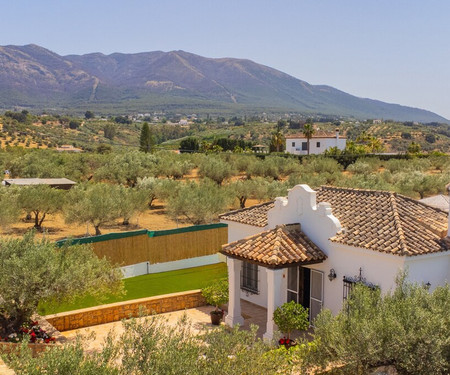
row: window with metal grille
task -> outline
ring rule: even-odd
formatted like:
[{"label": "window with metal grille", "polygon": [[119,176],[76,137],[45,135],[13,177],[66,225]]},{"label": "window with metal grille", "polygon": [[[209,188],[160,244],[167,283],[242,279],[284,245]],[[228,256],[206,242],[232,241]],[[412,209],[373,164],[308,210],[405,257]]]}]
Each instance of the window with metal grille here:
[{"label": "window with metal grille", "polygon": [[366,281],[366,280],[362,275],[362,268],[359,269],[359,274],[360,275],[351,277],[347,276],[344,276],[343,281],[343,301],[345,302],[350,296],[353,288],[356,283],[361,284],[373,290],[377,289],[379,287],[378,286],[370,282]]},{"label": "window with metal grille", "polygon": [[241,274],[241,289],[245,291],[249,292],[253,294],[259,294],[258,285],[258,265],[246,262],[243,263]]},{"label": "window with metal grille", "polygon": [[308,149],[307,144],[307,142],[302,142],[302,151],[306,151]]},{"label": "window with metal grille", "polygon": [[320,148],[320,142],[316,142],[316,147],[319,148]]}]

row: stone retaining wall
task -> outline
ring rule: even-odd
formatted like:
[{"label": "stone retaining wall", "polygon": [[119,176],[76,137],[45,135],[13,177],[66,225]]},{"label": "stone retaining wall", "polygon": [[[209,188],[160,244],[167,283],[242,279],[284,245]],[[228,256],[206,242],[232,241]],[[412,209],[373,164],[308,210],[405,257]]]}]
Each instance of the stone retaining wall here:
[{"label": "stone retaining wall", "polygon": [[46,320],[59,331],[64,331],[118,321],[132,317],[138,317],[142,311],[147,314],[156,314],[198,307],[206,304],[204,299],[201,294],[201,290],[186,291],[188,292],[175,293],[139,299],[104,305],[45,316]]}]

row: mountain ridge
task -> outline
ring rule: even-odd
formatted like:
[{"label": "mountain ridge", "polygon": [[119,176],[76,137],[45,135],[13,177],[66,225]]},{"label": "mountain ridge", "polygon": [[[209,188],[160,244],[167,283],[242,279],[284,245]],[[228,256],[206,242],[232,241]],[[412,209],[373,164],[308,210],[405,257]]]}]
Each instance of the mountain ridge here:
[{"label": "mountain ridge", "polygon": [[207,58],[181,50],[168,52],[156,51],[130,54],[114,53],[107,55],[97,52],[81,55],[70,55],[62,56],[35,44],[23,46],[0,46],[0,108],[8,109],[12,107],[62,108],[94,109],[98,106],[122,106],[135,110],[161,109],[165,106],[173,110],[193,109],[202,107],[242,111],[252,111],[264,109],[301,113],[360,118],[381,118],[405,121],[436,122],[449,122],[445,118],[430,111],[354,96],[328,85],[313,85],[275,69],[246,59],[230,58]]}]

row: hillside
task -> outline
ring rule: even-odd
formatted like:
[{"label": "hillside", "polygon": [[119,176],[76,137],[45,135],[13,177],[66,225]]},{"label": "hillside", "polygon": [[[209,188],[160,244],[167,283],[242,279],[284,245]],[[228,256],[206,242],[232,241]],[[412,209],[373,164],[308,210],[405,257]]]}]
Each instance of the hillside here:
[{"label": "hillside", "polygon": [[61,56],[37,45],[0,47],[0,108],[9,109],[15,106],[42,109],[70,109],[81,112],[86,109],[92,109],[109,114],[123,112],[162,110],[189,112],[208,111],[212,113],[248,113],[253,111],[278,112],[288,111],[306,114],[316,114],[364,118],[386,118],[404,121],[435,122],[448,122],[445,118],[425,110],[356,97],[329,86],[320,85],[315,86],[274,69],[248,60],[229,58],[212,59],[181,51],[124,54],[116,53],[110,55],[96,54]]}]

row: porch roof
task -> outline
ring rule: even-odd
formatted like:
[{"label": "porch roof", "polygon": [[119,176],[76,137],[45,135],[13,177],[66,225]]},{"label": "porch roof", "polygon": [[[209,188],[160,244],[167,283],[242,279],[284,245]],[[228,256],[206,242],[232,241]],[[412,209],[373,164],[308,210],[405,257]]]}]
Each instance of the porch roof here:
[{"label": "porch roof", "polygon": [[275,228],[222,246],[221,253],[227,256],[255,263],[268,268],[281,268],[287,265],[320,263],[326,259],[326,255],[302,232],[299,224],[288,224],[286,225],[281,225]]}]

